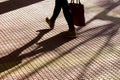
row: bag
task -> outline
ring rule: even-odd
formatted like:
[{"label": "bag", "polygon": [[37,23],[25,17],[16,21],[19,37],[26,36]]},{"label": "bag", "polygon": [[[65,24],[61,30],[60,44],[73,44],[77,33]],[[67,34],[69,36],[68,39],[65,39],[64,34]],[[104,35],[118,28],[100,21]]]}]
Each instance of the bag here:
[{"label": "bag", "polygon": [[70,9],[73,17],[73,21],[74,25],[79,26],[85,26],[85,21],[84,10],[84,6],[85,5],[81,4],[80,0],[76,0],[76,4],[74,0],[71,0],[71,2],[69,4]]}]

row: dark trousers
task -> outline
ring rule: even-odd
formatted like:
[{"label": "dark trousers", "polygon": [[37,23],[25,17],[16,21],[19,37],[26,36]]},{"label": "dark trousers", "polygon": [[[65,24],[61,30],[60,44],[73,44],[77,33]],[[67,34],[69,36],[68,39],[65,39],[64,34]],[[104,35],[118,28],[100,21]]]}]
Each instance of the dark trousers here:
[{"label": "dark trousers", "polygon": [[73,20],[71,12],[69,8],[68,1],[66,0],[56,0],[55,5],[54,11],[52,16],[51,19],[54,23],[59,14],[61,10],[62,8],[63,10],[64,16],[68,24],[70,30],[74,30],[75,28],[74,27]]}]

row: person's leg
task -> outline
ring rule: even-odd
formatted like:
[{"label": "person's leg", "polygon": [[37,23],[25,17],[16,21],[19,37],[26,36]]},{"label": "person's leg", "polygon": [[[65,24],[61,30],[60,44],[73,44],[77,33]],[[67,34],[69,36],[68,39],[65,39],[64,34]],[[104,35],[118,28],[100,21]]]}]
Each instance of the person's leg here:
[{"label": "person's leg", "polygon": [[47,16],[46,21],[51,28],[52,28],[53,30],[55,21],[61,10],[61,5],[60,0],[56,0],[55,3],[55,5],[52,17],[49,19]]},{"label": "person's leg", "polygon": [[71,38],[76,37],[76,31],[74,26],[72,14],[69,8],[69,4],[68,4],[67,0],[61,0],[63,12],[66,20],[68,24],[69,28],[69,30],[65,32],[65,34],[66,32],[65,37],[73,37]]},{"label": "person's leg", "polygon": [[75,27],[74,26],[72,14],[70,10],[69,5],[67,1],[68,0],[61,0],[62,7],[64,15],[69,27],[69,30],[75,30]]},{"label": "person's leg", "polygon": [[53,14],[50,20],[52,20],[54,23],[61,10],[61,5],[60,0],[56,0],[55,3],[55,5],[54,9]]}]

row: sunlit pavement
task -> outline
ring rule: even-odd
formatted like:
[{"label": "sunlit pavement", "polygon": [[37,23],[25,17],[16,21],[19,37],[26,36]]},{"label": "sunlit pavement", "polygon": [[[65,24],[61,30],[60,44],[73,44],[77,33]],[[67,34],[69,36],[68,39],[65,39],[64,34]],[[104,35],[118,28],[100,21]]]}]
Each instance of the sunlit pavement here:
[{"label": "sunlit pavement", "polygon": [[81,0],[85,7],[86,26],[83,27],[75,26],[77,30],[77,38],[73,39],[67,39],[63,37],[63,32],[69,29],[68,27],[62,12],[62,10],[55,23],[55,28],[51,31],[45,20],[46,17],[51,17],[53,11],[54,5],[54,0],[1,0],[0,3],[0,80],[120,80],[120,29],[119,31],[120,23],[120,0],[85,0]]}]

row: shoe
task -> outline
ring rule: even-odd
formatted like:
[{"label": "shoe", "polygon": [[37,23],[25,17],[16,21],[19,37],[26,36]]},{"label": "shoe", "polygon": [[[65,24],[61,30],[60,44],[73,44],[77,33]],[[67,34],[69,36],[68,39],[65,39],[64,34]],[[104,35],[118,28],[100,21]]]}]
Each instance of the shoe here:
[{"label": "shoe", "polygon": [[65,32],[65,37],[72,38],[76,38],[77,37],[76,34],[76,30],[69,30]]},{"label": "shoe", "polygon": [[52,22],[47,16],[46,21],[52,30],[54,27],[54,22]]}]

